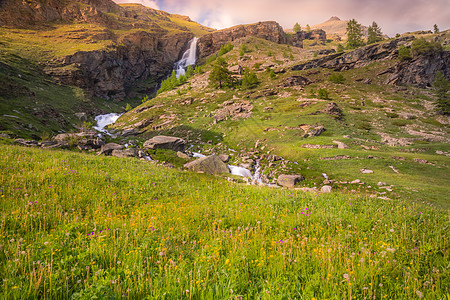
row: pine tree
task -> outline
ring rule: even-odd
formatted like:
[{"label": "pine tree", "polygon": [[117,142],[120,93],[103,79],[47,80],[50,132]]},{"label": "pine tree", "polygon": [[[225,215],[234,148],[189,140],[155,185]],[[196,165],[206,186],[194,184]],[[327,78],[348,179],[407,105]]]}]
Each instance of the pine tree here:
[{"label": "pine tree", "polygon": [[308,23],[306,26],[306,32],[311,32],[311,29]]},{"label": "pine tree", "polygon": [[296,33],[300,32],[301,30],[301,25],[300,27],[299,23],[296,23],[293,28],[293,32]]},{"label": "pine tree", "polygon": [[376,43],[383,40],[383,37],[381,29],[375,21],[374,20],[372,24],[368,29],[368,44]]},{"label": "pine tree", "polygon": [[364,43],[362,39],[362,31],[361,24],[360,24],[354,19],[353,19],[347,22],[347,31],[346,29],[347,35],[347,44],[348,48],[354,49],[364,45]]},{"label": "pine tree", "polygon": [[224,58],[220,57],[218,57],[210,74],[209,77],[210,84],[214,86],[219,87],[220,89],[227,86],[231,86],[233,82],[233,77],[232,79],[231,73],[228,69],[228,65]]},{"label": "pine tree", "polygon": [[438,24],[434,24],[433,29],[434,27],[434,33],[437,34],[441,31],[439,29],[437,25]]}]

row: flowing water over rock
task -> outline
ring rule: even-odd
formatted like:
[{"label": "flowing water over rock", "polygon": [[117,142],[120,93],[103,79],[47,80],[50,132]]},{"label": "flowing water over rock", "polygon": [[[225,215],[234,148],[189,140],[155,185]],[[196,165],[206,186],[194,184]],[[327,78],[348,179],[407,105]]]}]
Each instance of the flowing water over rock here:
[{"label": "flowing water over rock", "polygon": [[196,62],[197,44],[198,38],[194,37],[190,42],[190,45],[188,50],[184,53],[182,57],[179,61],[175,63],[175,65],[174,69],[176,73],[176,77],[179,78],[180,76],[185,74],[186,68],[190,65],[194,65]]},{"label": "flowing water over rock", "polygon": [[109,114],[99,115],[95,117],[96,125],[92,127],[97,131],[102,132],[108,134],[109,134],[105,127],[109,125],[114,124],[117,120],[122,114],[115,113],[111,113]]}]

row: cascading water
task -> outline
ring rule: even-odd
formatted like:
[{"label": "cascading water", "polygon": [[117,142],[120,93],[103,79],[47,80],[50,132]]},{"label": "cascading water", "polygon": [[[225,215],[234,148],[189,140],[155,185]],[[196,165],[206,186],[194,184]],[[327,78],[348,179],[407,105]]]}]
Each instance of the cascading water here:
[{"label": "cascading water", "polygon": [[176,73],[176,77],[179,78],[180,76],[185,74],[186,70],[186,69],[189,65],[193,65],[196,63],[196,59],[197,45],[198,38],[194,37],[190,42],[189,47],[189,49],[185,51],[182,57],[179,61],[175,63],[174,69]]},{"label": "cascading water", "polygon": [[111,114],[99,115],[94,118],[97,123],[93,128],[98,131],[109,134],[108,133],[107,130],[104,128],[109,125],[114,124],[121,115],[122,114],[113,113],[109,113]]}]

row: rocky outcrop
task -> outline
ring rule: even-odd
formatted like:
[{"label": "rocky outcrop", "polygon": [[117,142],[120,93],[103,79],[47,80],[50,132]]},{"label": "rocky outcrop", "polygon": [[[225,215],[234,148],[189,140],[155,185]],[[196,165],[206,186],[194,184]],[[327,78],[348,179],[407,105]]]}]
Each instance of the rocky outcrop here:
[{"label": "rocky outcrop", "polygon": [[82,51],[78,52],[52,64],[45,71],[65,84],[78,86],[90,92],[90,96],[94,96],[106,99],[122,100],[133,85],[138,81],[153,77],[157,79],[163,77],[173,68],[173,64],[179,57],[187,46],[189,40],[193,37],[193,33],[181,33],[168,37],[155,35],[146,31],[136,31],[119,39],[119,45],[106,50],[92,51],[88,52]]},{"label": "rocky outcrop", "polygon": [[108,13],[113,13],[124,16],[125,12],[121,7],[110,0],[83,0],[71,1],[49,0],[21,1],[23,0],[4,0],[0,2],[0,26],[6,26],[19,27],[21,28],[33,26],[44,26],[48,23],[65,21],[86,22],[91,22],[114,27],[114,21],[108,15]]},{"label": "rocky outcrop", "polygon": [[121,150],[113,150],[111,154],[113,156],[121,158],[137,157],[138,155],[138,150],[135,148],[127,148],[129,149]]},{"label": "rocky outcrop", "polygon": [[414,39],[413,35],[395,39],[389,42],[362,47],[347,53],[339,53],[307,62],[303,64],[297,65],[292,68],[294,70],[304,70],[314,68],[320,68],[318,67],[333,69],[337,71],[342,71],[351,69],[364,67],[376,61],[392,59],[397,57],[397,50],[398,46],[406,43]]},{"label": "rocky outcrop", "polygon": [[165,136],[156,136],[146,141],[143,146],[146,149],[169,149],[175,151],[179,151],[183,152],[186,142],[182,139],[177,137]]},{"label": "rocky outcrop", "polygon": [[215,122],[218,122],[229,119],[236,120],[243,118],[244,119],[253,117],[252,109],[253,111],[253,105],[249,101],[245,101],[237,103],[235,103],[231,100],[232,101],[227,101],[223,103],[223,108],[217,110],[213,112],[214,114],[214,118]]},{"label": "rocky outcrop", "polygon": [[299,47],[303,47],[303,41],[306,40],[314,40],[324,42],[327,40],[326,32],[320,29],[316,29],[308,32],[306,31],[300,31],[296,33],[293,34],[290,38],[288,43],[294,46]]},{"label": "rocky outcrop", "polygon": [[184,165],[186,168],[192,171],[196,172],[200,172],[210,174],[231,173],[227,165],[222,161],[220,157],[215,155],[210,155],[212,156],[208,156],[200,158],[194,161],[188,163]]},{"label": "rocky outcrop", "polygon": [[277,22],[271,21],[266,22],[260,22],[255,24],[245,25],[241,25],[230,28],[217,31],[200,37],[197,44],[200,58],[206,57],[218,51],[222,45],[244,37],[253,36],[277,43],[287,43],[287,38],[281,26]]},{"label": "rocky outcrop", "polygon": [[108,143],[102,146],[100,151],[99,154],[110,155],[111,155],[114,150],[121,150],[125,147],[124,146],[116,143]]},{"label": "rocky outcrop", "polygon": [[442,51],[444,52],[431,53],[418,56],[409,61],[401,62],[385,72],[391,74],[387,80],[386,84],[405,85],[414,85],[423,88],[432,86],[436,72],[439,71],[450,81],[450,51]]}]

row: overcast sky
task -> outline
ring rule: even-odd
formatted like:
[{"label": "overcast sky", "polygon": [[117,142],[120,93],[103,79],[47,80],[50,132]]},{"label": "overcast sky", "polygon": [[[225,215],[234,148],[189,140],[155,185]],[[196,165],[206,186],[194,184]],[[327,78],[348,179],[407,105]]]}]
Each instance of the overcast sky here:
[{"label": "overcast sky", "polygon": [[450,29],[450,0],[113,0],[118,3],[140,3],[153,8],[162,10],[172,13],[187,15],[193,20],[210,27],[218,29],[230,27],[234,25],[273,20],[278,22],[285,28],[292,28],[297,21],[303,28],[306,24],[314,25],[321,23],[333,16],[336,16],[343,20],[348,20],[354,18],[363,25],[369,25],[375,20],[385,33],[391,36],[409,31],[424,30],[432,29],[435,23],[442,30]]}]

